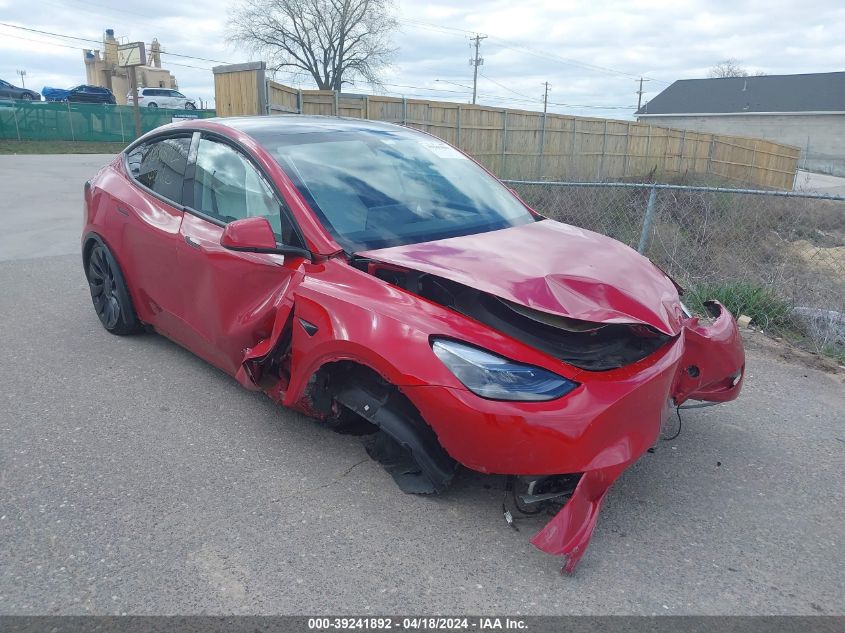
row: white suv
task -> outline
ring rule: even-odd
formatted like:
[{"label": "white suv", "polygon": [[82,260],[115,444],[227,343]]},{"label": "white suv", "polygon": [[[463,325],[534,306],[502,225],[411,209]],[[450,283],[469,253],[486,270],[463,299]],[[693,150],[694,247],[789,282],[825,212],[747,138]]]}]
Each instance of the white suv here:
[{"label": "white suv", "polygon": [[[184,109],[192,110],[197,108],[194,101],[189,99],[179,92],[175,90],[162,88],[139,88],[138,93],[139,97],[139,107],[157,108]],[[134,101],[131,92],[127,96],[127,103],[131,105]]]}]

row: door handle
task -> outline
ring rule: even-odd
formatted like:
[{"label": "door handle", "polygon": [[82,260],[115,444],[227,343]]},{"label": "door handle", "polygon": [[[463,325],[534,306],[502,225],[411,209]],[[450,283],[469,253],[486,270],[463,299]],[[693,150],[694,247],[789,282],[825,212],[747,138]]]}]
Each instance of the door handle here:
[{"label": "door handle", "polygon": [[188,235],[185,235],[184,238],[185,242],[190,246],[197,249],[201,248],[201,245],[199,241],[198,241],[194,238]]}]

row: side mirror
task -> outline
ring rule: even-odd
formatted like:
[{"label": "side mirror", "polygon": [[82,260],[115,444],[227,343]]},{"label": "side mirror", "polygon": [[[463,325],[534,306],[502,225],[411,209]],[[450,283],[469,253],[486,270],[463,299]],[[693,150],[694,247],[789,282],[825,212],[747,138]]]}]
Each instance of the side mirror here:
[{"label": "side mirror", "polygon": [[275,236],[268,220],[264,217],[256,216],[232,221],[225,226],[220,242],[221,246],[233,251],[296,256],[312,260],[312,254],[306,249],[281,245],[277,245]]}]

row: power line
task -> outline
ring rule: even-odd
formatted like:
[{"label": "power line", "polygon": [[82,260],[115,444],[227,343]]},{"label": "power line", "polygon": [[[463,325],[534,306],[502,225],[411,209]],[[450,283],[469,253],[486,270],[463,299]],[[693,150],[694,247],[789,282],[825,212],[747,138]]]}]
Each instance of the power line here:
[{"label": "power line", "polygon": [[[633,109],[633,105],[607,105],[585,104],[575,104],[549,101],[547,105],[583,109],[606,110],[628,110]],[[478,93],[478,96],[487,99],[491,99],[503,102],[517,104],[537,104],[542,102],[540,98],[532,99],[524,94],[522,99],[495,94],[485,93]],[[406,88],[414,90],[420,90],[458,95],[470,95],[469,90],[465,91],[452,90],[402,84],[396,84],[385,82],[381,85],[397,88]],[[410,93],[406,93],[388,90],[384,90],[387,94],[411,96]],[[417,94],[412,96],[429,97],[433,95],[421,95]]]},{"label": "power line", "polygon": [[[564,57],[538,49],[523,45],[510,43],[506,40],[496,37],[491,38],[497,40],[508,43],[504,47],[512,50],[523,51],[540,58],[549,59],[595,71],[633,78],[637,78],[638,76],[627,72],[607,67],[583,62],[573,59]],[[670,82],[654,79],[654,81],[668,85]]]},{"label": "power line", "polygon": [[501,83],[482,73],[481,72],[481,76],[489,81],[522,98],[530,100],[532,99],[531,97],[522,93],[516,91]]},{"label": "power line", "polygon": [[0,26],[2,26],[36,33],[69,39],[83,41],[98,43],[101,43],[101,40],[66,35],[22,26],[1,22],[0,21]]},{"label": "power line", "polygon": [[[11,34],[5,34],[5,36],[25,41],[56,47],[60,47],[78,51],[81,49],[77,46],[67,44],[42,40]],[[174,62],[169,62],[169,65],[183,67],[207,71],[211,72],[210,68]]]},{"label": "power line", "polygon": [[74,46],[67,44],[52,42],[25,37],[12,34],[4,34],[5,37],[9,37],[17,39],[51,46],[60,47],[66,48],[78,51],[81,49],[77,46]]},{"label": "power line", "polygon": [[[553,53],[532,47],[497,36],[489,36],[491,40],[499,42],[502,47],[507,49],[525,52],[540,58],[553,60],[591,70],[634,78],[639,76],[612,68],[584,62],[570,58],[563,57]],[[443,32],[455,32],[472,35],[474,31],[453,27],[438,25],[418,20],[404,19],[399,19],[399,23],[405,23],[418,28]],[[668,86],[671,82],[661,80],[653,79]]]},{"label": "power line", "polygon": [[[102,44],[102,40],[69,35],[25,27],[4,22],[0,22],[0,26],[12,28],[50,36],[73,40]],[[229,64],[232,62],[170,52],[161,50],[160,54],[165,55],[214,63]]]},{"label": "power line", "polygon": [[[571,104],[565,103],[547,102],[548,91],[543,98],[533,98],[523,93],[518,92],[499,82],[484,74],[480,75],[490,81],[516,95],[523,98],[522,100],[493,95],[494,98],[510,100],[525,103],[541,103],[546,102],[546,105],[555,105],[567,107],[598,109],[632,109],[634,106],[620,105]],[[548,81],[540,85],[548,85],[547,91],[552,86]]]}]

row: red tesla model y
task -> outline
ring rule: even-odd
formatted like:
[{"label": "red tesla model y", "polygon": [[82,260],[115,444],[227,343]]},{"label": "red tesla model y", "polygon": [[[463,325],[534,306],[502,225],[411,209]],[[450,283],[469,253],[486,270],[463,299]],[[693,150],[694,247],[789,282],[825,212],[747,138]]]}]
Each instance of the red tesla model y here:
[{"label": "red tesla model y", "polygon": [[518,508],[531,513],[553,502],[561,509],[531,541],[543,551],[566,557],[565,568],[572,571],[587,547],[602,503],[614,480],[656,442],[668,411],[690,399],[720,402],[738,397],[743,378],[744,352],[733,317],[714,301],[703,318],[692,316],[681,303],[677,286],[651,261],[609,237],[544,218],[466,155],[431,135],[391,124],[321,117],[275,116],[194,121],[164,126],[137,140],[86,184],[82,255],[95,310],[105,330],[123,336],[147,327],[161,333],[233,376],[242,385],[315,417],[336,430],[364,429],[368,453],[383,464],[404,492],[439,493],[448,487],[459,464],[476,471],[509,475]]}]

